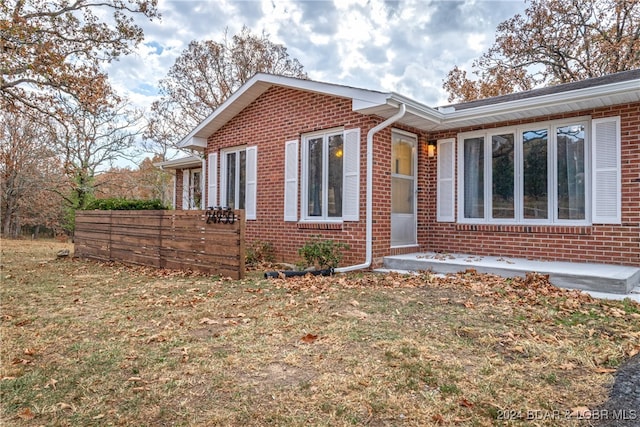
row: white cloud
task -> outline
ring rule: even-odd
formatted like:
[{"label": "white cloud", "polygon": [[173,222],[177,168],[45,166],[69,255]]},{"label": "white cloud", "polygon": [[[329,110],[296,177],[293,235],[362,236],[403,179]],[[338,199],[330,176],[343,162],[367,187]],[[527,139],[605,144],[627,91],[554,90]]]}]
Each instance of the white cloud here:
[{"label": "white cloud", "polygon": [[141,107],[147,107],[154,99],[154,89],[191,40],[221,40],[227,27],[230,37],[245,25],[255,33],[266,32],[271,40],[287,47],[289,54],[299,60],[312,79],[359,87],[397,92],[432,106],[444,103],[447,99],[440,86],[448,71],[456,65],[466,67],[493,43],[496,25],[517,13],[522,13],[526,5],[523,0],[483,1],[408,0],[404,1],[363,0],[304,1],[282,0],[159,0],[162,21],[138,22],[145,29],[145,42],[136,49],[136,53],[106,67],[115,86]]}]

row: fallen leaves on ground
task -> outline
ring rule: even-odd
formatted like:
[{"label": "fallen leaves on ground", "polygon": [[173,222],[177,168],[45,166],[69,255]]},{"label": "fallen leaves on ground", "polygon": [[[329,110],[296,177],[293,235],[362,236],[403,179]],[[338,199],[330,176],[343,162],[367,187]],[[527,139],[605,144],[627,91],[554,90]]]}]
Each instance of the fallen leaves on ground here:
[{"label": "fallen leaves on ground", "polygon": [[315,342],[318,338],[318,335],[315,335],[308,333],[301,338],[301,341],[307,343],[311,343]]},{"label": "fallen leaves on ground", "polygon": [[[559,411],[576,416],[565,424],[571,426],[605,399],[616,367],[640,350],[640,307],[637,303],[596,300],[584,293],[556,288],[541,274],[506,279],[469,270],[444,277],[426,272],[415,274],[354,274],[263,279],[261,275],[239,281],[199,274],[69,259],[49,264],[39,250],[34,242],[12,246],[3,247],[3,277],[11,276],[11,285],[0,289],[2,347],[0,351],[3,405],[1,422],[28,426],[35,417],[39,424],[100,424],[140,425],[157,424],[212,425],[468,425],[489,426],[500,424],[499,411]],[[536,420],[537,425],[554,426],[557,420]]]}]

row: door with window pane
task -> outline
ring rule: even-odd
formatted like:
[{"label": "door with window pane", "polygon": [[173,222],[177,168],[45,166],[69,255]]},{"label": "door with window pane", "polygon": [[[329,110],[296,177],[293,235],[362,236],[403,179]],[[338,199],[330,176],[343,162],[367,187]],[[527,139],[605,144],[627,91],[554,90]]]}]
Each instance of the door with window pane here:
[{"label": "door with window pane", "polygon": [[392,139],[392,159],[391,190],[392,205],[391,214],[391,246],[408,246],[417,244],[416,199],[416,137],[393,132]]}]

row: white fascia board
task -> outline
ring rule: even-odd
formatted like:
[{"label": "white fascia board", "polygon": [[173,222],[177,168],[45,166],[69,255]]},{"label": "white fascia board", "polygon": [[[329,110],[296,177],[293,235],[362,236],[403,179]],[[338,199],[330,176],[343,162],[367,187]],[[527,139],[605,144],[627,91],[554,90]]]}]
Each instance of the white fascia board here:
[{"label": "white fascia board", "polygon": [[489,118],[496,115],[504,113],[510,113],[537,108],[551,107],[567,103],[599,98],[627,92],[631,91],[640,92],[640,81],[636,79],[612,84],[580,89],[535,97],[472,108],[458,111],[450,111],[444,113],[444,124],[450,124],[463,120]]},{"label": "white fascia board", "polygon": [[180,158],[163,162],[154,163],[154,166],[158,167],[162,169],[180,169],[198,167],[202,165],[202,158],[198,156],[190,156],[188,157]]},{"label": "white fascia board", "polygon": [[[194,148],[192,149],[206,148],[206,140],[209,135],[206,135],[201,131],[205,128],[219,116],[223,113],[226,108],[231,105],[259,80],[260,80],[261,73],[255,75],[235,92],[217,108],[206,118],[200,123],[186,136],[179,142],[178,146],[181,148]],[[193,144],[201,139],[205,139],[205,144],[203,145]],[[199,139],[194,141],[194,137]]]},{"label": "white fascia board", "polygon": [[[206,148],[206,140],[204,144],[196,137],[206,139],[209,135],[208,126],[219,118],[224,121],[224,112],[237,102],[248,96],[244,101],[247,105],[266,90],[273,85],[345,98],[350,98],[358,105],[371,105],[383,104],[389,95],[385,93],[363,89],[289,77],[259,73],[255,75],[235,92],[221,105],[177,144],[182,148],[189,148],[199,150]],[[262,85],[262,90],[252,91],[253,86]]]},{"label": "white fascia board", "polygon": [[275,85],[301,90],[313,92],[345,98],[349,98],[355,101],[357,100],[367,103],[374,103],[383,102],[385,98],[388,94],[381,92],[353,87],[309,80],[305,80],[291,77],[271,75],[267,74],[257,74],[256,76],[262,81]]},{"label": "white fascia board", "polygon": [[387,99],[387,104],[397,107],[401,104],[405,105],[409,113],[427,120],[435,124],[440,124],[445,120],[445,116],[442,112],[399,94],[395,93],[390,93]]},{"label": "white fascia board", "polygon": [[367,109],[379,107],[387,104],[387,98],[386,94],[382,94],[378,99],[364,99],[356,98],[352,99],[352,110],[355,112],[359,112],[366,111]]},{"label": "white fascia board", "polygon": [[366,100],[362,99],[353,99],[353,111],[365,114],[377,114],[376,110],[380,111],[380,107],[391,107],[395,112],[401,105],[405,105],[407,113],[427,121],[433,125],[439,125],[444,119],[444,115],[439,111],[406,97],[396,93],[379,93],[377,97],[372,97]]},{"label": "white fascia board", "polygon": [[192,136],[188,144],[188,148],[192,148],[196,149],[200,148],[202,149],[206,148],[207,144],[207,139],[202,137],[196,136]]}]

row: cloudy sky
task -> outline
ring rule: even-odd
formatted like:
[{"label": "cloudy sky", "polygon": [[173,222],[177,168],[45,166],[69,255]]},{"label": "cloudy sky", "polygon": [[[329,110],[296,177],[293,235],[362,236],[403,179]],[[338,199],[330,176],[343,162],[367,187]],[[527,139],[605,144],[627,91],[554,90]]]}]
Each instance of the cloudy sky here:
[{"label": "cloudy sky", "polygon": [[457,65],[470,70],[470,63],[493,43],[497,24],[519,13],[523,13],[526,6],[524,0],[414,0],[398,1],[376,0],[210,0],[206,1],[158,0],[162,19],[151,22],[138,20],[145,32],[145,40],[134,54],[110,65],[108,71],[115,87],[140,107],[147,107],[157,97],[157,85],[192,39],[222,41],[225,27],[232,36],[245,25],[256,34],[265,31],[271,41],[287,46],[290,56],[298,59],[311,79],[321,81],[383,91],[394,91],[431,106],[446,104],[446,94],[441,88],[448,71]]}]

